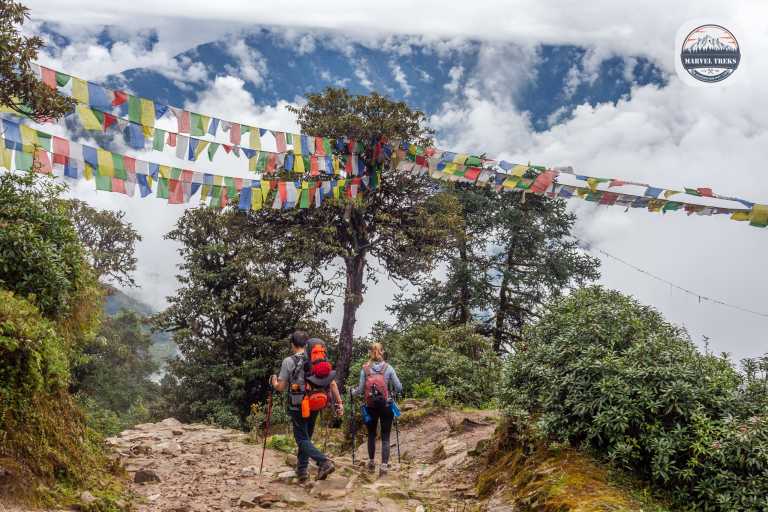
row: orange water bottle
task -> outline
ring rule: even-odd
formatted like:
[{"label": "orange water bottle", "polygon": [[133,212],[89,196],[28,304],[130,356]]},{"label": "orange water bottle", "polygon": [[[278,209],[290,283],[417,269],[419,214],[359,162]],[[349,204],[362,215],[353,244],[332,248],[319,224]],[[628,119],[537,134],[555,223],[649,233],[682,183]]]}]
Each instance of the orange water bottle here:
[{"label": "orange water bottle", "polygon": [[301,403],[301,408],[302,418],[309,418],[310,416],[310,407],[309,398],[305,395]]}]

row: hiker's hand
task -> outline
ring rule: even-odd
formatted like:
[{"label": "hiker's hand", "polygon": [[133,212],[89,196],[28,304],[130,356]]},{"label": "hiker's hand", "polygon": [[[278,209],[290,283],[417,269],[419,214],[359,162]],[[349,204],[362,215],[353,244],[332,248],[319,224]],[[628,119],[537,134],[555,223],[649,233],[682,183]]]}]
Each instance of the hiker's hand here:
[{"label": "hiker's hand", "polygon": [[337,403],[335,408],[336,410],[336,415],[340,417],[343,416],[344,411],[344,407],[343,403]]}]

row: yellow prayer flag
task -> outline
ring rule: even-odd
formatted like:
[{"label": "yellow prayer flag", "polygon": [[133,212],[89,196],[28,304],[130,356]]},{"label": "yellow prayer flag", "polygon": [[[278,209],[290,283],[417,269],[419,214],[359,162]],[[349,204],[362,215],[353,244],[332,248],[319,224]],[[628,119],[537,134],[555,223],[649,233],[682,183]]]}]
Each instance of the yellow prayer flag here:
[{"label": "yellow prayer flag", "polygon": [[205,149],[208,145],[210,141],[203,141],[201,140],[195,149],[195,159],[197,160],[200,155]]},{"label": "yellow prayer flag", "polygon": [[37,131],[29,126],[21,124],[20,129],[23,151],[29,153],[34,152],[35,145],[39,144],[38,143]]},{"label": "yellow prayer flag", "polygon": [[673,195],[681,193],[681,191],[669,190],[665,190],[663,194],[666,199],[667,197],[667,199],[673,196]]},{"label": "yellow prayer flag", "polygon": [[222,186],[223,182],[223,176],[218,175],[214,175],[213,179],[214,181],[214,186]]},{"label": "yellow prayer flag", "polygon": [[249,159],[249,164],[248,168],[249,172],[255,173],[256,171],[257,164],[258,158],[258,154],[257,154],[250,158]]},{"label": "yellow prayer flag", "polygon": [[459,154],[454,158],[453,162],[460,165],[466,164],[465,163],[468,157],[468,154]]},{"label": "yellow prayer flag", "polygon": [[755,204],[752,208],[749,216],[750,224],[751,226],[760,227],[764,227],[768,226],[768,205]]},{"label": "yellow prayer flag", "polygon": [[93,170],[91,166],[87,164],[86,163],[84,170],[83,176],[86,180],[91,181],[93,178]]},{"label": "yellow prayer flag", "polygon": [[154,128],[150,126],[143,126],[143,133],[145,137],[145,138],[152,139],[154,136]]},{"label": "yellow prayer flag", "polygon": [[519,180],[518,178],[512,177],[508,177],[503,183],[503,187],[508,189],[512,189],[515,188]]},{"label": "yellow prayer flag", "polygon": [[249,144],[252,149],[261,150],[260,131],[258,127],[251,127],[249,134],[250,134]]},{"label": "yellow prayer flag", "polygon": [[303,173],[305,172],[305,168],[304,161],[303,157],[299,154],[300,155],[295,155],[294,161],[293,172],[298,173]]},{"label": "yellow prayer flag", "polygon": [[262,181],[261,183],[261,187],[262,197],[265,202],[269,194],[271,186],[271,182],[267,181]]},{"label": "yellow prayer flag", "polygon": [[160,165],[158,169],[159,177],[161,178],[170,179],[171,177],[171,170],[170,166]]},{"label": "yellow prayer flag", "polygon": [[252,187],[251,202],[251,208],[254,210],[260,210],[263,205],[263,200],[262,191],[257,187]]},{"label": "yellow prayer flag", "polygon": [[514,165],[510,172],[511,175],[514,176],[518,177],[522,177],[529,168],[527,165],[526,165],[516,164],[518,165]]},{"label": "yellow prayer flag", "polygon": [[4,139],[0,138],[0,167],[10,170],[12,165],[11,154],[10,150],[6,148]]},{"label": "yellow prayer flag", "polygon": [[585,198],[588,194],[589,193],[587,189],[582,188],[578,188],[576,191],[577,195],[581,198]]},{"label": "yellow prayer flag", "polygon": [[734,212],[731,216],[731,220],[740,221],[749,221],[750,219],[750,212],[742,211],[738,212]]},{"label": "yellow prayer flag", "polygon": [[661,210],[666,203],[667,201],[663,200],[653,199],[648,202],[648,211],[651,212],[657,212],[661,211]]},{"label": "yellow prayer flag", "polygon": [[97,156],[98,172],[100,176],[114,176],[114,163],[112,153],[97,147]]},{"label": "yellow prayer flag", "polygon": [[589,187],[592,192],[596,192],[597,191],[597,187],[601,180],[597,178],[589,178],[586,180]]},{"label": "yellow prayer flag", "polygon": [[201,188],[201,193],[199,198],[204,199],[208,197],[210,192],[210,186],[211,185],[203,184]]},{"label": "yellow prayer flag", "polygon": [[86,105],[79,104],[77,107],[77,112],[81,123],[84,129],[89,130],[102,130],[102,124],[96,116],[92,109],[91,109]]},{"label": "yellow prayer flag", "polygon": [[295,155],[300,155],[302,154],[302,150],[301,135],[299,134],[292,134],[292,137],[294,152]]},{"label": "yellow prayer flag", "polygon": [[88,86],[87,82],[79,78],[72,77],[72,97],[77,101],[82,104],[89,105],[89,99]]},{"label": "yellow prayer flag", "polygon": [[153,101],[145,98],[140,98],[141,112],[141,124],[145,126],[154,126],[155,118],[155,105]]}]

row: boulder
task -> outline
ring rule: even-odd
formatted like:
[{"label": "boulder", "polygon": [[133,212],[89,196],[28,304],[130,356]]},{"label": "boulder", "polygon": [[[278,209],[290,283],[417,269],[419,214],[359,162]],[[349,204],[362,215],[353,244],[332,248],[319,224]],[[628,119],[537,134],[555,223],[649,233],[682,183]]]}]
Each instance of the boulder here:
[{"label": "boulder", "polygon": [[165,427],[178,427],[182,426],[182,423],[176,419],[171,417],[172,418],[167,418],[159,422],[159,425],[161,425]]},{"label": "boulder", "polygon": [[140,484],[154,482],[160,482],[161,480],[155,471],[148,469],[139,469],[134,476],[134,482]]},{"label": "boulder", "polygon": [[80,498],[80,502],[87,507],[88,506],[92,505],[93,503],[97,501],[97,498],[93,496],[90,492],[86,491],[85,491],[81,493]]},{"label": "boulder", "polygon": [[298,463],[298,459],[296,455],[294,454],[289,454],[285,456],[285,464],[290,467],[296,467]]},{"label": "boulder", "polygon": [[258,468],[255,466],[246,466],[248,467],[244,467],[239,470],[239,475],[242,477],[252,477],[257,475],[258,473]]}]

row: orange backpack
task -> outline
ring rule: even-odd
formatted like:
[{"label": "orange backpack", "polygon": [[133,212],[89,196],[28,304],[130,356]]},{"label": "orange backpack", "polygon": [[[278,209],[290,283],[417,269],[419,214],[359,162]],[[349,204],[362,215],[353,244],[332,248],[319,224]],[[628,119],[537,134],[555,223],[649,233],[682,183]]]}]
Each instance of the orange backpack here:
[{"label": "orange backpack", "polygon": [[329,389],[331,382],[335,379],[336,373],[328,359],[326,345],[321,339],[313,338],[308,341],[306,349],[308,356],[304,368],[306,387],[306,398],[308,401],[308,409],[313,412],[321,410],[327,406],[329,401]]}]

